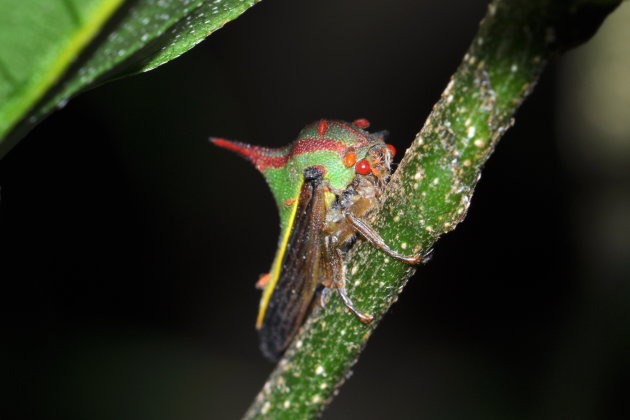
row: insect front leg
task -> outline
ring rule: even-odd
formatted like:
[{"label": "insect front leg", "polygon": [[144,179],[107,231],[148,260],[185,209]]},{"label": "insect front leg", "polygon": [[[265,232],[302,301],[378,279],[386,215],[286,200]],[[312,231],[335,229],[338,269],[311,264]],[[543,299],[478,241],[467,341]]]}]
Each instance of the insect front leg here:
[{"label": "insect front leg", "polygon": [[323,286],[327,288],[335,288],[338,292],[345,306],[362,322],[367,324],[374,320],[372,316],[357,309],[348,295],[345,288],[345,277],[346,279],[345,267],[341,253],[340,248],[334,248],[327,239],[325,246],[326,259],[330,266],[332,274],[332,278],[325,279],[322,283]]},{"label": "insect front leg", "polygon": [[378,232],[371,227],[367,222],[355,216],[351,213],[347,212],[345,215],[346,220],[352,225],[355,230],[359,233],[374,246],[384,252],[391,257],[410,264],[418,264],[422,259],[422,255],[410,256],[405,256],[394,251],[388,246]]}]

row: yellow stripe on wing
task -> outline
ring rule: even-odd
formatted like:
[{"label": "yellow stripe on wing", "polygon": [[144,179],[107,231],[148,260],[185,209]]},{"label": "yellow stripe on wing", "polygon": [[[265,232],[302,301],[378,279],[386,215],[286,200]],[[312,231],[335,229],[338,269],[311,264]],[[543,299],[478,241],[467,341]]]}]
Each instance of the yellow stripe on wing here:
[{"label": "yellow stripe on wing", "polygon": [[[273,263],[269,281],[264,289],[260,304],[258,316],[256,324],[256,329],[260,329],[262,325],[268,304],[274,289],[280,276],[283,261],[288,242],[290,237],[298,207],[298,200],[295,200],[292,205],[291,211],[288,222],[283,233],[282,241],[280,247],[277,252]],[[301,191],[301,183],[297,190],[297,191]]]}]

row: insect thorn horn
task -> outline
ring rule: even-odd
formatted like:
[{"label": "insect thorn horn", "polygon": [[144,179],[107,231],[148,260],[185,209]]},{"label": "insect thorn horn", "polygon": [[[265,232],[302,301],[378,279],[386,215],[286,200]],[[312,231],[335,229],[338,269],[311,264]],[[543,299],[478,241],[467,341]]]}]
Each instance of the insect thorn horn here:
[{"label": "insect thorn horn", "polygon": [[210,140],[216,146],[230,150],[238,154],[251,162],[258,170],[263,171],[270,167],[281,167],[286,164],[288,157],[284,149],[275,149],[252,145],[241,142],[228,140],[223,138],[211,137]]}]

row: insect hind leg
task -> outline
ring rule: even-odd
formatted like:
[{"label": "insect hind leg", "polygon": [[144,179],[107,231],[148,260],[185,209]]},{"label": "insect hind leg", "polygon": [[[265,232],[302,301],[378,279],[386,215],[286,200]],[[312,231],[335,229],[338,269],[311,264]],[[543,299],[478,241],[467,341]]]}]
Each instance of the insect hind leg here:
[{"label": "insect hind leg", "polygon": [[328,246],[326,246],[327,259],[332,267],[332,279],[327,279],[329,280],[322,283],[325,288],[334,288],[339,294],[345,306],[363,323],[368,324],[373,320],[373,316],[366,314],[358,309],[354,304],[348,295],[345,286],[346,273],[341,252],[338,248],[332,249]]},{"label": "insect hind leg", "polygon": [[369,324],[373,320],[373,316],[362,312],[356,308],[351,300],[347,294],[345,287],[336,286],[336,288],[344,304],[361,322],[365,324]]}]

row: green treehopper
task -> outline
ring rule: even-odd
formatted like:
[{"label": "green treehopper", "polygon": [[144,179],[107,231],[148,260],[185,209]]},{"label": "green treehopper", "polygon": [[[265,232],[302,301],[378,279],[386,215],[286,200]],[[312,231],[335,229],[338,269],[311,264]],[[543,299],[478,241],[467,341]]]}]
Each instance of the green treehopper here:
[{"label": "green treehopper", "polygon": [[285,147],[273,149],[217,138],[210,139],[215,145],[234,151],[248,160],[262,173],[271,189],[279,210],[281,230],[278,249],[269,273],[262,276],[256,285],[263,290],[256,327],[259,331],[261,350],[266,357],[274,361],[279,359],[294,337],[316,301],[323,305],[323,296],[329,289],[336,289],[345,305],[361,322],[369,323],[373,318],[355,307],[345,288],[345,254],[358,234],[391,257],[412,264],[418,263],[422,256],[404,256],[390,249],[381,237],[364,219],[375,209],[389,178],[395,149],[384,142],[385,132],[368,133],[369,122],[363,118],[350,123],[332,120],[321,120],[306,126],[292,143]]}]

